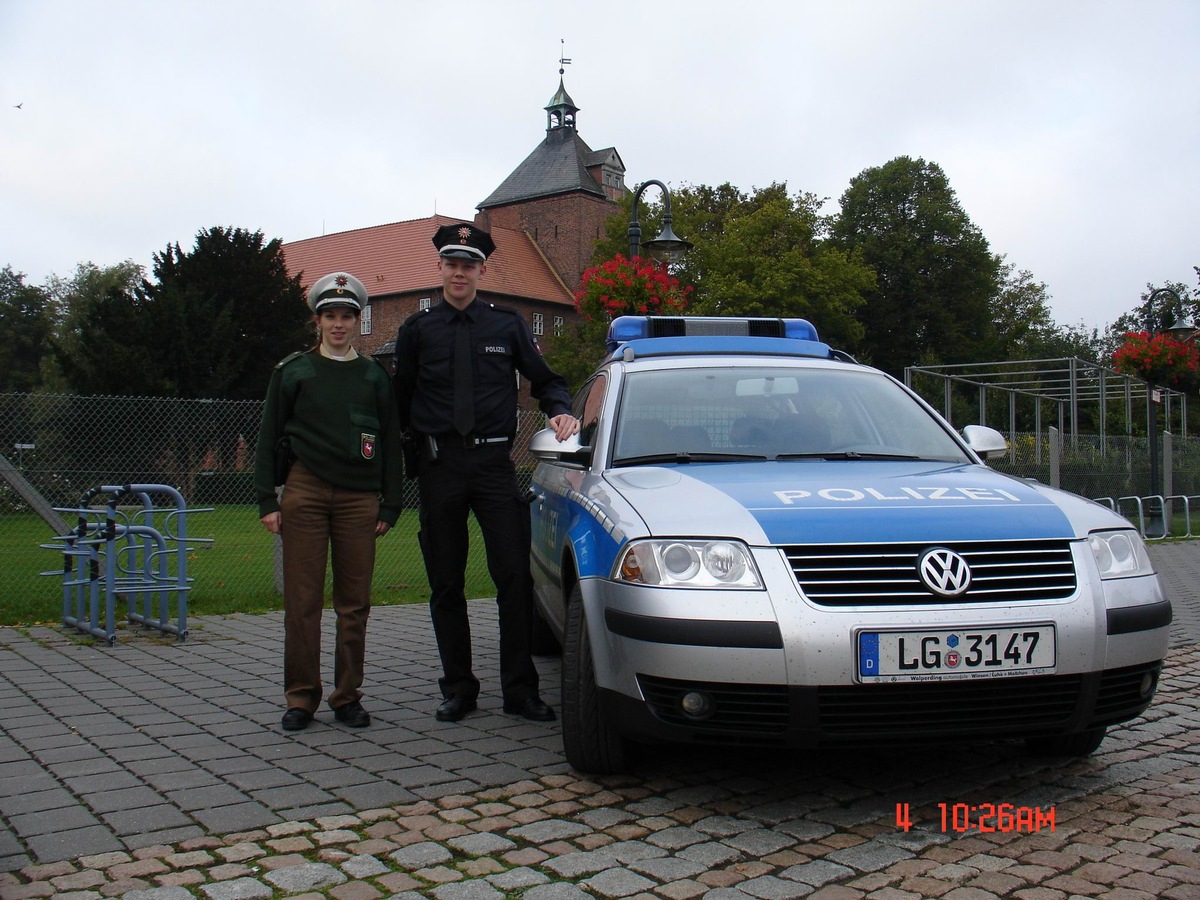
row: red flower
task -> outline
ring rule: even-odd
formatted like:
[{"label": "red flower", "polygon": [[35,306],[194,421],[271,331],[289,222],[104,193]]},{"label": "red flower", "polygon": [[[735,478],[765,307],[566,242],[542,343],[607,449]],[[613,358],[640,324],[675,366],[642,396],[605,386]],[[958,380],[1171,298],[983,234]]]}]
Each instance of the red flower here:
[{"label": "red flower", "polygon": [[582,288],[575,294],[576,307],[586,319],[607,321],[620,315],[631,314],[680,313],[686,308],[691,289],[680,285],[677,279],[656,263],[639,257],[629,259],[619,255],[587,270],[582,275]]}]

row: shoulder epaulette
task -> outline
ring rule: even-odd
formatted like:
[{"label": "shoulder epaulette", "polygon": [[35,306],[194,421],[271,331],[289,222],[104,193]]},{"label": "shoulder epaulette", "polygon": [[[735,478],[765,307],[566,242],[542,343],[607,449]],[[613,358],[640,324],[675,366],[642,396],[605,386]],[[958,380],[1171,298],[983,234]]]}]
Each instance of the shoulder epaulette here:
[{"label": "shoulder epaulette", "polygon": [[303,356],[306,351],[295,351],[276,364],[275,368],[279,369],[296,359]]}]

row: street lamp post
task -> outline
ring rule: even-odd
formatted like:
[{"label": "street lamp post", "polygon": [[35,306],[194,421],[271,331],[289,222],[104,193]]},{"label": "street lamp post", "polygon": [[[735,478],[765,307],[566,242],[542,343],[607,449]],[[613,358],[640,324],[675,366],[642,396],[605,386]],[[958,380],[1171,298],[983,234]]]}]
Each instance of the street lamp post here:
[{"label": "street lamp post", "polygon": [[694,245],[678,236],[672,231],[672,218],[670,196],[667,186],[662,182],[655,179],[650,179],[640,185],[635,191],[632,208],[632,216],[627,232],[629,243],[629,255],[630,259],[638,255],[641,239],[641,227],[638,221],[638,205],[641,197],[645,190],[652,185],[658,186],[662,192],[664,200],[664,214],[662,231],[655,239],[644,244],[652,257],[668,265],[676,261]]},{"label": "street lamp post", "polygon": [[[1154,315],[1154,301],[1161,296],[1171,298],[1174,317],[1173,324],[1164,331],[1177,340],[1185,340],[1196,333],[1196,326],[1181,315],[1182,300],[1177,292],[1169,288],[1158,288],[1151,292],[1146,301],[1149,318],[1149,332],[1152,336],[1163,331]],[[1158,405],[1157,391],[1153,382],[1147,379],[1148,400],[1149,406],[1147,430],[1148,430],[1150,491],[1150,498],[1162,497],[1162,491],[1159,456]],[[1166,534],[1165,520],[1162,524],[1162,535]],[[1160,505],[1158,514],[1162,516],[1163,511]]]}]

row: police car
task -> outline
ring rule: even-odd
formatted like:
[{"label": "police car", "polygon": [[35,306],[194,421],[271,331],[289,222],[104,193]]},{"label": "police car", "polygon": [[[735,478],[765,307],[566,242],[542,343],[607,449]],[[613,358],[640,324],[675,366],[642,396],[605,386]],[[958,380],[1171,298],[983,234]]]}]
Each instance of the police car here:
[{"label": "police car", "polygon": [[608,356],[573,401],[581,435],[561,444],[548,429],[533,436],[532,564],[541,628],[562,646],[562,721],[566,759],[579,771],[601,773],[628,768],[631,746],[660,741],[816,747],[848,744],[885,747],[897,742],[1022,737],[1034,752],[1085,756],[1099,747],[1107,727],[1139,715],[1151,702],[1168,644],[1171,609],[1139,535],[1123,517],[1078,496],[990,470],[983,459],[1006,452],[1004,437],[993,429],[968,425],[961,436],[902,383],[825,345],[806,320],[623,317],[612,322]]}]

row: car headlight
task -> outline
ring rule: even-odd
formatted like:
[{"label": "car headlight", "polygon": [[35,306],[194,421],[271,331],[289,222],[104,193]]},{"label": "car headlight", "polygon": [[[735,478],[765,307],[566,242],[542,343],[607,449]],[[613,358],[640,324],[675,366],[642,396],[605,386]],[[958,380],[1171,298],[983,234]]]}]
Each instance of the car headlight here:
[{"label": "car headlight", "polygon": [[643,585],[704,588],[761,589],[762,582],[748,548],[743,543],[727,540],[668,540],[648,539],[629,543],[618,559],[615,576],[618,581]]},{"label": "car headlight", "polygon": [[1154,570],[1141,536],[1135,530],[1118,530],[1112,531],[1092,532],[1088,537],[1088,542],[1098,567],[1102,579],[1112,579],[1148,575],[1153,574]]}]

